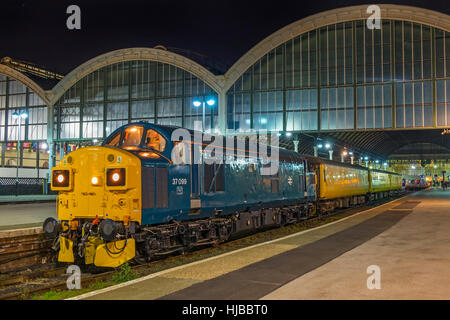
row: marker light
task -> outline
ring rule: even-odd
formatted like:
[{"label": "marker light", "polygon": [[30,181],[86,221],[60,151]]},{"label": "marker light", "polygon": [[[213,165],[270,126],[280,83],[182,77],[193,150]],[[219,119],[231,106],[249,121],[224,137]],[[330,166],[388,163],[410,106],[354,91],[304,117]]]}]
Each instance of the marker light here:
[{"label": "marker light", "polygon": [[98,177],[92,177],[91,182],[93,185],[98,185],[100,181]]},{"label": "marker light", "polygon": [[119,173],[115,173],[112,175],[112,179],[114,182],[118,182],[120,178],[120,174]]},{"label": "marker light", "polygon": [[60,183],[63,183],[65,179],[63,174],[59,174],[57,177],[57,181]]}]

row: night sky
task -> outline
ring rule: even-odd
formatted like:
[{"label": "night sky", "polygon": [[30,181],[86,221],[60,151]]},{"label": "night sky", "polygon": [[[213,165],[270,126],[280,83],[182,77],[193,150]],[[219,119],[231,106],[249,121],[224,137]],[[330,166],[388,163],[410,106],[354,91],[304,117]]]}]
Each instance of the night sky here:
[{"label": "night sky", "polygon": [[[450,14],[450,4],[448,0],[380,1],[333,1],[319,0],[307,1],[303,0],[291,1],[284,0],[266,1],[241,0],[237,1],[217,0],[204,1],[166,0],[79,1],[75,0],[39,1],[20,1],[2,0],[0,7],[0,57],[8,56],[21,60],[29,61],[45,67],[50,70],[65,74],[89,59],[112,50],[130,47],[153,47],[160,44],[165,46],[190,50],[207,56],[229,67],[252,47],[275,31],[301,18],[330,9],[352,5],[382,3],[401,4],[421,7]],[[71,3],[81,7],[81,30],[67,30],[66,25],[67,18],[66,9]]]}]

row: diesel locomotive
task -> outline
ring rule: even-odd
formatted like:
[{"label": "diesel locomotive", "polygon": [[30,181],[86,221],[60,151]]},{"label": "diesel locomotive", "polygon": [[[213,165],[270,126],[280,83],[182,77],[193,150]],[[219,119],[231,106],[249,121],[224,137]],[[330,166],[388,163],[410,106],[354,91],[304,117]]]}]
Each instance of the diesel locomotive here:
[{"label": "diesel locomotive", "polygon": [[[58,261],[106,267],[116,267],[132,259],[141,264],[159,256],[191,249],[195,247],[220,243],[241,232],[276,225],[280,226],[306,219],[311,216],[389,196],[402,189],[401,178],[398,174],[316,158],[285,149],[266,146],[269,150],[278,152],[277,163],[278,170],[272,175],[260,175],[261,170],[270,164],[258,157],[259,151],[239,150],[236,141],[231,149],[241,156],[229,155],[225,151],[230,148],[222,144],[223,153],[218,153],[227,161],[210,163],[207,159],[217,155],[218,147],[212,151],[203,143],[194,143],[195,139],[173,139],[174,132],[181,128],[140,122],[126,125],[117,129],[99,146],[81,148],[66,155],[58,167],[52,168],[51,189],[58,192],[57,208],[58,220],[49,217],[43,224],[44,235],[55,240],[54,248],[58,253]],[[195,153],[200,154],[200,161],[193,161]],[[174,153],[179,160],[175,163],[173,159]],[[193,138],[196,132],[188,131]]]}]

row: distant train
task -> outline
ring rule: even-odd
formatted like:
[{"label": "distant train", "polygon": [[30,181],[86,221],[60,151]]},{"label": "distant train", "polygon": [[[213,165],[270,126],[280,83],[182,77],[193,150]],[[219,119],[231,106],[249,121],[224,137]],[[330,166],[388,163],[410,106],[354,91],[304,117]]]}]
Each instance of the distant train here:
[{"label": "distant train", "polygon": [[[172,140],[172,134],[178,127],[162,126],[141,122],[123,126],[111,134],[100,147],[88,147],[76,150],[65,156],[58,167],[52,169],[52,189],[59,192],[57,207],[59,219],[47,218],[43,227],[46,237],[54,239],[59,262],[93,264],[100,267],[116,267],[132,259],[141,263],[158,256],[225,241],[232,235],[241,232],[276,225],[280,226],[302,220],[315,215],[391,196],[402,189],[402,179],[398,174],[316,158],[280,148],[277,164],[279,168],[276,174],[268,176],[261,175],[259,170],[268,165],[246,148],[241,157],[234,157],[223,163],[208,164],[205,159],[212,156],[205,145]],[[176,164],[172,161],[173,151],[182,158],[193,157],[195,149],[203,156],[199,164],[187,161]],[[194,131],[187,132],[194,137]]]}]

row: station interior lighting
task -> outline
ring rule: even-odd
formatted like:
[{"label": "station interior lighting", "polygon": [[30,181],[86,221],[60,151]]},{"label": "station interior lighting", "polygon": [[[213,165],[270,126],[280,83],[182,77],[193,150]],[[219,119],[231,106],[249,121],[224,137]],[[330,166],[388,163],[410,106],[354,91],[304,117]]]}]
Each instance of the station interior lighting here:
[{"label": "station interior lighting", "polygon": [[194,100],[196,101],[193,101],[193,105],[196,107],[200,107],[202,103],[202,102],[198,100]]},{"label": "station interior lighting", "polygon": [[48,144],[44,142],[45,143],[41,143],[40,148],[43,150],[47,150],[48,146]]},{"label": "station interior lighting", "polygon": [[13,118],[16,119],[20,117],[20,118],[24,119],[28,118],[28,114],[25,112],[17,113],[19,112],[14,112],[12,115]]},{"label": "station interior lighting", "polygon": [[416,168],[414,164],[413,166],[412,164],[411,169],[415,170]]},{"label": "station interior lighting", "polygon": [[332,146],[328,143],[326,143],[325,146],[326,149],[330,149],[331,147]]},{"label": "station interior lighting", "polygon": [[323,148],[323,144],[319,144],[316,146],[320,149]]},{"label": "station interior lighting", "polygon": [[216,100],[212,98],[209,98],[206,103],[207,103],[208,106],[214,106],[216,104]]},{"label": "station interior lighting", "polygon": [[345,156],[349,155],[348,154],[348,152],[347,151],[343,151],[342,155]]},{"label": "station interior lighting", "polygon": [[369,158],[370,157],[366,156],[365,155],[364,160],[368,161],[366,160],[369,160]]},{"label": "station interior lighting", "polygon": [[349,155],[352,156],[353,156],[353,152],[349,152]]},{"label": "station interior lighting", "polygon": [[378,164],[379,162],[379,160],[377,160],[374,162]]},{"label": "station interior lighting", "polygon": [[291,137],[292,135],[293,134],[289,132],[287,133],[286,134],[287,137]]}]

